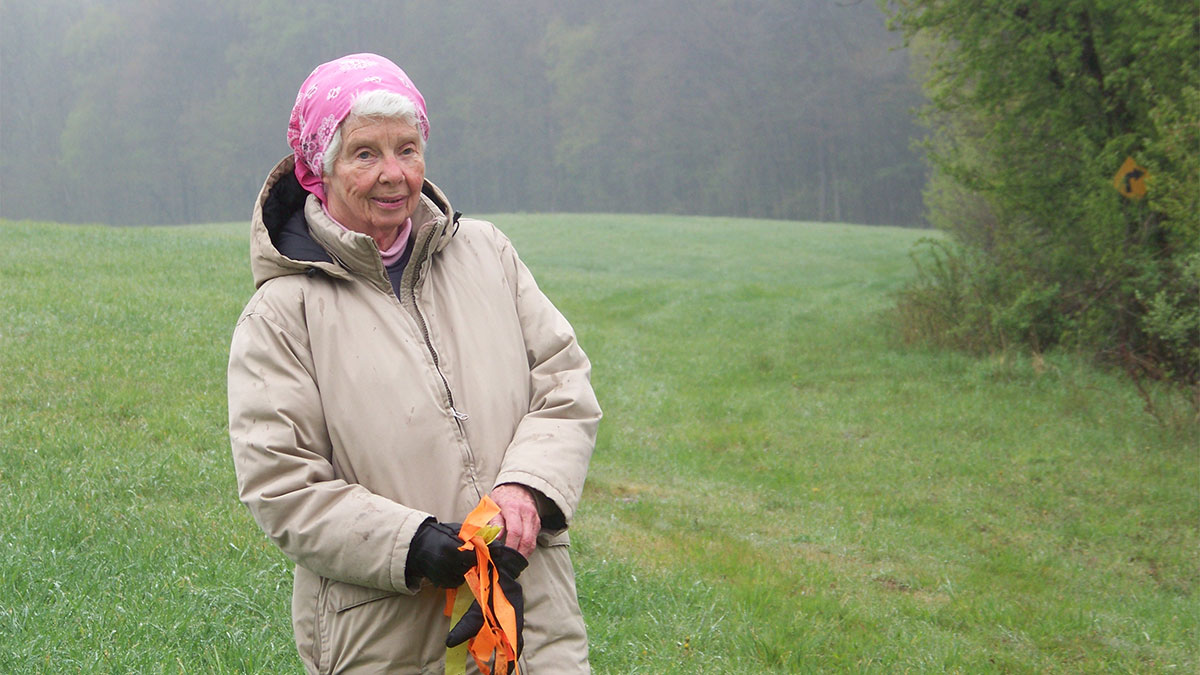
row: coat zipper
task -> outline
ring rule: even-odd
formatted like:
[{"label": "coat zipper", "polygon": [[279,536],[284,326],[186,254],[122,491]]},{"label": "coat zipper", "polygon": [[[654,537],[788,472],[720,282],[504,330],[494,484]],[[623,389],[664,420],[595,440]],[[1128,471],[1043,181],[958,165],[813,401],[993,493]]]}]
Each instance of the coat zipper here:
[{"label": "coat zipper", "polygon": [[[440,359],[432,341],[430,330],[417,301],[416,290],[417,281],[420,276],[420,269],[413,276],[413,282],[407,290],[422,332],[422,336],[434,362],[435,368],[442,382],[447,401],[452,415],[463,439],[463,446],[471,467],[471,481],[477,492],[479,492],[474,473],[476,464],[474,457],[466,437],[464,422],[470,418],[469,414],[458,410],[455,405],[451,388],[440,366]],[[419,265],[425,264],[427,252],[435,235],[431,231],[430,236],[426,238],[419,253],[410,263],[415,262]]]}]

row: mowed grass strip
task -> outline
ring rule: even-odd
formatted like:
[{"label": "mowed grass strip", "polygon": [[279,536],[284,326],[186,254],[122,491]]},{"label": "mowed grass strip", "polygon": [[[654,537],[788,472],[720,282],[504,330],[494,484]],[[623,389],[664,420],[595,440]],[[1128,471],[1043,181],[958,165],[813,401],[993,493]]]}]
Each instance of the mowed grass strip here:
[{"label": "mowed grass strip", "polygon": [[[1199,639],[1200,450],[1195,426],[1164,428],[1147,415],[1129,383],[1066,354],[1010,354],[981,359],[899,345],[887,323],[890,295],[911,273],[908,250],[925,232],[888,228],[657,216],[511,215],[496,217],[552,298],[572,320],[594,364],[594,381],[606,415],[572,542],[596,671],[602,673],[996,671],[1000,672],[1195,671]],[[295,672],[298,668],[289,628],[290,564],[267,542],[237,500],[225,429],[224,366],[233,322],[251,291],[245,225],[120,229],[21,222],[0,224],[0,624],[0,672]]]}]

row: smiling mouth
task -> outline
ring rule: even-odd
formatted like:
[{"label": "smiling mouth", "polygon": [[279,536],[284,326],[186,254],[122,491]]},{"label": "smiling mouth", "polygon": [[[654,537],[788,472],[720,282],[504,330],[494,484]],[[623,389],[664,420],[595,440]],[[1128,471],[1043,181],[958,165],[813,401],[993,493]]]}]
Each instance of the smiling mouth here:
[{"label": "smiling mouth", "polygon": [[403,196],[393,197],[389,198],[379,197],[374,198],[374,200],[380,203],[387,205],[398,205],[404,202],[407,197]]}]

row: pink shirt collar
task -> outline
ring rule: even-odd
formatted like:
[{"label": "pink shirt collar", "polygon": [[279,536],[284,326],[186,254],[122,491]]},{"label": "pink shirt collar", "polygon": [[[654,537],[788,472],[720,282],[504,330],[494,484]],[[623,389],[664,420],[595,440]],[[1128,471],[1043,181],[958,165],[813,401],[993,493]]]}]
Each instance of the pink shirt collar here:
[{"label": "pink shirt collar", "polygon": [[405,252],[410,236],[412,228],[411,218],[405,221],[392,245],[385,251],[380,252],[382,261],[385,266],[390,266],[399,260]]}]

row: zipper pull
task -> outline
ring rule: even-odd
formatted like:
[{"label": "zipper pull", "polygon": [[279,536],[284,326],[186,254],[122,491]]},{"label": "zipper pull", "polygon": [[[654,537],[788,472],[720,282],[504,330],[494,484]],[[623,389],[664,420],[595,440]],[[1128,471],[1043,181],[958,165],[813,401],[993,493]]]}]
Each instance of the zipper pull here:
[{"label": "zipper pull", "polygon": [[470,417],[467,413],[459,411],[451,406],[451,411],[454,418],[458,421],[463,422],[467,421]]}]

